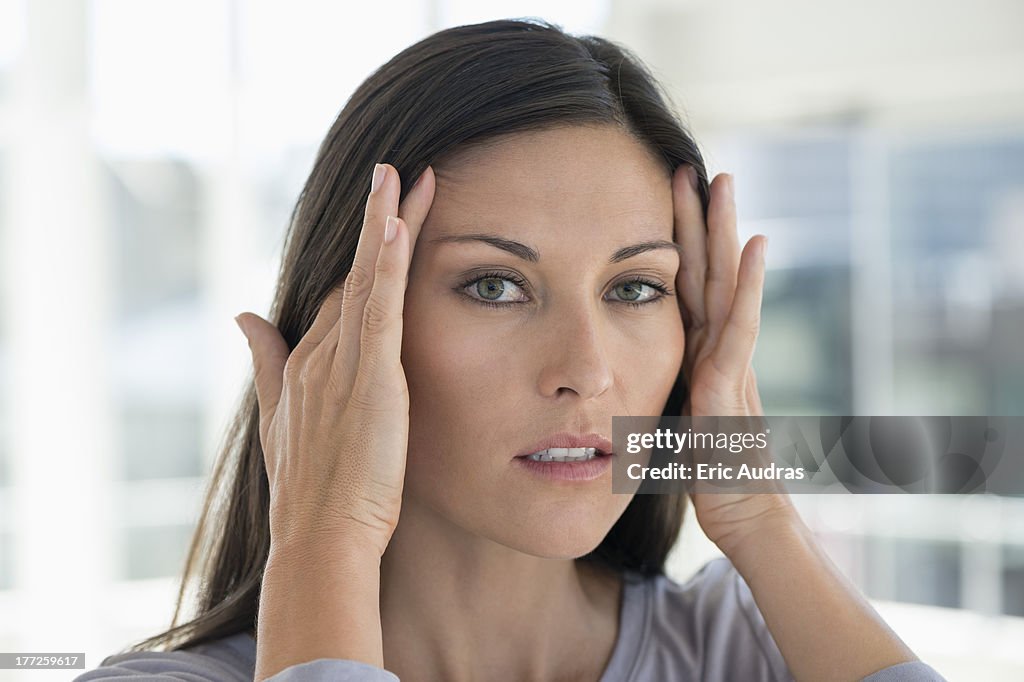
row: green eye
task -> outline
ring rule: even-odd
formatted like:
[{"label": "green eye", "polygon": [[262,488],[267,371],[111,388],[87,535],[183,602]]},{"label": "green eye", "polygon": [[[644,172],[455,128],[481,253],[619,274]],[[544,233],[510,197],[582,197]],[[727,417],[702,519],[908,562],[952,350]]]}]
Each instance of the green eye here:
[{"label": "green eye", "polygon": [[[502,284],[503,278],[495,277],[488,277],[477,280],[476,285],[476,291],[480,296],[486,300],[494,300],[502,295],[505,289],[504,285]],[[490,298],[493,294],[494,298]]]},{"label": "green eye", "polygon": [[668,287],[652,280],[634,279],[616,284],[611,290],[616,293],[616,301],[638,308],[651,303],[656,303],[672,293]]},{"label": "green eye", "polygon": [[[621,296],[624,302],[635,302],[641,300],[642,292],[642,288],[645,287],[654,291],[654,287],[645,283],[634,280],[616,285],[613,290],[625,292]],[[644,302],[651,299],[643,299]]]},{"label": "green eye", "polygon": [[[526,290],[527,283],[513,273],[501,272],[490,272],[465,280],[455,290],[480,305],[496,308],[506,308],[510,306],[520,305],[524,301],[503,301],[497,300],[509,289]],[[641,277],[636,277],[620,282],[613,287],[614,291],[621,291],[618,299],[611,299],[616,303],[625,304],[635,308],[658,302],[672,293],[670,289],[659,282]],[[643,298],[645,288],[655,291],[657,295],[648,294]],[[466,293],[471,286],[474,294]],[[510,282],[513,286],[507,286],[504,282]]]}]

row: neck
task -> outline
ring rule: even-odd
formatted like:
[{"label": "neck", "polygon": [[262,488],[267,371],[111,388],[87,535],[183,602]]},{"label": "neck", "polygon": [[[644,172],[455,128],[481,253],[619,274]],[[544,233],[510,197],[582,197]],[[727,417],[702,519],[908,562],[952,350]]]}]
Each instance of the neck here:
[{"label": "neck", "polygon": [[526,554],[460,529],[430,510],[408,499],[381,565],[381,610],[385,667],[404,679],[441,679],[453,681],[487,679],[549,680],[554,679],[599,679],[608,662],[617,639],[622,583],[613,572],[570,559],[547,559]]}]

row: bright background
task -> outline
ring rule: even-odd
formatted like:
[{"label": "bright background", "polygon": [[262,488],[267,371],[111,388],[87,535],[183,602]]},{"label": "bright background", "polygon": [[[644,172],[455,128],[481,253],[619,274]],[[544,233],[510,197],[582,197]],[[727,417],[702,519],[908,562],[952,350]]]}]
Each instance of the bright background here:
[{"label": "bright background", "polygon": [[[243,309],[267,314],[288,216],[322,138],[356,85],[396,52],[442,27],[503,17],[539,15],[572,31],[603,34],[635,50],[667,86],[707,157],[710,173],[735,173],[741,237],[770,235],[763,329],[754,359],[767,414],[1024,415],[1024,4],[1017,1],[833,0],[634,0],[514,2],[430,0],[384,3],[212,0],[0,0],[0,607],[0,651],[86,651],[86,666],[169,624],[179,572],[217,446],[249,369],[249,350],[231,318]],[[920,656],[953,681],[1024,679],[1024,497],[880,496],[796,496],[803,514],[834,558]],[[683,580],[716,553],[691,516],[671,565],[671,575]],[[67,678],[67,671],[21,673],[35,682]]]}]

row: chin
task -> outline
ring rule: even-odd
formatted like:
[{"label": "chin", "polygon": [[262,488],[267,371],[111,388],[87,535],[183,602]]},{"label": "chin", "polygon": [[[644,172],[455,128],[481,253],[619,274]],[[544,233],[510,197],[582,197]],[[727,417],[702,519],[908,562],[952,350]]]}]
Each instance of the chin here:
[{"label": "chin", "polygon": [[577,559],[590,553],[600,544],[605,535],[596,535],[592,537],[583,538],[579,536],[567,538],[540,537],[536,536],[530,538],[525,542],[508,542],[503,544],[523,553],[546,559],[569,560]]},{"label": "chin", "polygon": [[588,554],[598,547],[604,539],[614,523],[615,519],[605,522],[599,519],[591,518],[575,522],[569,518],[558,524],[546,521],[518,524],[489,535],[496,541],[506,546],[529,555],[550,559],[576,559]]}]

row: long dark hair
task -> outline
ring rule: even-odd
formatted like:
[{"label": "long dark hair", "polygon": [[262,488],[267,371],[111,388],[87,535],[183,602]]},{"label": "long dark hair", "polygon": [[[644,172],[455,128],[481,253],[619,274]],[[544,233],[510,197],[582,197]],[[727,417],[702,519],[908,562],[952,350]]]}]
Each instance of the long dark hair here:
[{"label": "long dark hair", "polygon": [[[445,29],[410,46],[378,69],[358,87],[328,132],[292,214],[277,287],[269,318],[293,349],[311,325],[323,300],[346,276],[354,259],[372,167],[380,161],[394,165],[403,180],[402,199],[421,172],[455,151],[511,133],[570,125],[609,124],[618,126],[654,151],[669,175],[682,163],[695,167],[705,214],[710,196],[706,171],[697,145],[673,112],[654,77],[633,53],[601,37],[568,35],[560,26],[532,19],[494,21]],[[254,628],[263,573],[269,550],[269,487],[258,430],[259,416],[254,383],[250,381],[223,441],[185,567],[171,628],[126,650],[181,649]],[[679,533],[687,501],[685,495],[637,495],[598,547],[580,560],[595,561],[618,570],[629,569],[648,575],[659,573]],[[664,415],[679,415],[688,390],[681,371],[663,410]],[[190,584],[195,583],[194,612],[179,624]]]}]

